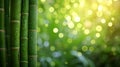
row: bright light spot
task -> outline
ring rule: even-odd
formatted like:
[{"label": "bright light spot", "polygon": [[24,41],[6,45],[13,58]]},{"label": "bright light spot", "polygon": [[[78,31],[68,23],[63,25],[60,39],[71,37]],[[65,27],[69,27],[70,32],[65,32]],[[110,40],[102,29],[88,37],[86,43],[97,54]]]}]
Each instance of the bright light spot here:
[{"label": "bright light spot", "polygon": [[103,10],[103,6],[101,5],[98,6],[98,11],[102,11]]},{"label": "bright light spot", "polygon": [[70,21],[71,20],[71,16],[67,16],[65,17],[67,21]]},{"label": "bright light spot", "polygon": [[87,29],[85,29],[84,32],[86,35],[90,33],[91,32]]},{"label": "bright light spot", "polygon": [[58,24],[59,22],[59,20],[55,20],[55,23]]},{"label": "bright light spot", "polygon": [[51,46],[50,49],[51,51],[55,51],[55,47],[53,46]]},{"label": "bright light spot", "polygon": [[93,40],[95,39],[91,40],[91,44],[95,44],[95,40]]},{"label": "bright light spot", "polygon": [[98,6],[97,3],[93,3],[92,5],[92,9],[96,10]]},{"label": "bright light spot", "polygon": [[64,34],[62,33],[60,33],[58,34],[59,38],[63,38],[64,36]]},{"label": "bright light spot", "polygon": [[80,21],[80,17],[79,16],[75,16],[74,19],[75,22],[79,22]]},{"label": "bright light spot", "polygon": [[54,8],[52,7],[50,7],[49,10],[50,12],[54,12]]},{"label": "bright light spot", "polygon": [[105,19],[101,19],[101,23],[106,23],[106,20]]},{"label": "bright light spot", "polygon": [[92,13],[92,10],[88,10],[87,14],[90,15],[92,15],[93,11]]},{"label": "bright light spot", "polygon": [[84,7],[85,3],[85,1],[83,0],[78,2],[80,2],[80,7]]},{"label": "bright light spot", "polygon": [[100,37],[100,33],[96,33],[96,37],[99,38]]},{"label": "bright light spot", "polygon": [[46,1],[47,0],[42,0],[40,1],[44,3]]},{"label": "bright light spot", "polygon": [[70,29],[74,28],[74,23],[72,22],[68,22],[68,26]]},{"label": "bright light spot", "polygon": [[110,27],[112,27],[112,22],[109,22],[108,25]]},{"label": "bright light spot", "polygon": [[48,27],[48,24],[46,22],[45,27]]},{"label": "bright light spot", "polygon": [[76,2],[74,1],[76,0],[71,0],[72,3]]},{"label": "bright light spot", "polygon": [[119,0],[115,0],[113,1],[117,1]]},{"label": "bright light spot", "polygon": [[90,48],[89,46],[89,50],[92,52],[94,49],[95,48],[91,46]]},{"label": "bright light spot", "polygon": [[116,18],[112,17],[111,20],[114,21],[115,19]]},{"label": "bright light spot", "polygon": [[102,28],[99,24],[96,28],[96,31],[100,32],[101,30],[102,32]]},{"label": "bright light spot", "polygon": [[66,64],[68,64],[67,60],[65,63]]},{"label": "bright light spot", "polygon": [[86,46],[82,46],[82,51],[87,51],[88,49],[88,47]]},{"label": "bright light spot", "polygon": [[76,9],[78,7],[78,3],[74,3],[73,7],[74,6]]},{"label": "bright light spot", "polygon": [[108,6],[112,5],[112,0],[107,0],[107,4]]},{"label": "bright light spot", "polygon": [[97,0],[99,4],[100,3],[104,1],[103,0]]},{"label": "bright light spot", "polygon": [[82,56],[82,53],[80,52],[76,53],[79,55],[77,56]]},{"label": "bright light spot", "polygon": [[58,28],[54,28],[53,31],[54,33],[58,33]]}]

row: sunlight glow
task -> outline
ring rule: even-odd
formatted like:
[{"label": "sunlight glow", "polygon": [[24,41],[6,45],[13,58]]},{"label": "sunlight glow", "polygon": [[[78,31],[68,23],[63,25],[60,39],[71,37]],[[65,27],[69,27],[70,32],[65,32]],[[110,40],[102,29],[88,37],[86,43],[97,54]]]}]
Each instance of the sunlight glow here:
[{"label": "sunlight glow", "polygon": [[109,22],[108,25],[110,27],[112,27],[112,22]]},{"label": "sunlight glow", "polygon": [[80,21],[80,17],[79,16],[75,16],[74,19],[75,22],[79,22]]},{"label": "sunlight glow", "polygon": [[96,28],[96,31],[100,32],[101,30],[102,32],[102,28],[99,24]]},{"label": "sunlight glow", "polygon": [[40,1],[44,3],[46,1],[47,0],[42,0]]},{"label": "sunlight glow", "polygon": [[103,6],[101,5],[98,6],[98,11],[102,11],[103,10]]},{"label": "sunlight glow", "polygon": [[79,0],[80,4],[80,7],[84,7],[85,3],[85,1],[83,0],[81,1]]},{"label": "sunlight glow", "polygon": [[112,0],[107,0],[107,4],[108,6],[112,5]]},{"label": "sunlight glow", "polygon": [[70,17],[69,15],[65,17],[67,21],[71,21],[71,15]]},{"label": "sunlight glow", "polygon": [[58,34],[59,38],[63,38],[64,36],[64,34],[62,33],[60,33]]},{"label": "sunlight glow", "polygon": [[76,8],[78,7],[78,3],[74,3],[73,7]]},{"label": "sunlight glow", "polygon": [[96,33],[96,37],[99,38],[100,37],[100,33]]},{"label": "sunlight glow", "polygon": [[78,56],[82,56],[82,53],[80,52],[77,53]]},{"label": "sunlight glow", "polygon": [[85,29],[84,32],[87,36],[90,32],[89,29]]},{"label": "sunlight glow", "polygon": [[55,33],[58,33],[58,28],[53,28],[53,32]]},{"label": "sunlight glow", "polygon": [[114,21],[115,19],[116,18],[112,17],[111,20]]},{"label": "sunlight glow", "polygon": [[93,11],[92,10],[88,10],[87,13],[87,15],[92,15]]},{"label": "sunlight glow", "polygon": [[72,7],[70,5],[66,5],[66,9],[70,9]]},{"label": "sunlight glow", "polygon": [[74,28],[74,24],[71,20],[71,22],[68,22],[68,26],[70,29]]},{"label": "sunlight glow", "polygon": [[105,19],[101,19],[101,23],[106,23],[106,20]]},{"label": "sunlight glow", "polygon": [[50,12],[54,12],[54,7],[50,7],[49,10]]}]

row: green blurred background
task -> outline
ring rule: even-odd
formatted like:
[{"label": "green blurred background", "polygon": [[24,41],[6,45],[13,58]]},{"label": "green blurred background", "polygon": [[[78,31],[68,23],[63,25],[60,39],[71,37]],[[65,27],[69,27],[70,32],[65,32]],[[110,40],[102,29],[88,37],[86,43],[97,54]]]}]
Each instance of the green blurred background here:
[{"label": "green blurred background", "polygon": [[39,1],[38,10],[38,58],[38,67],[120,67],[120,19],[120,0],[37,0]]}]

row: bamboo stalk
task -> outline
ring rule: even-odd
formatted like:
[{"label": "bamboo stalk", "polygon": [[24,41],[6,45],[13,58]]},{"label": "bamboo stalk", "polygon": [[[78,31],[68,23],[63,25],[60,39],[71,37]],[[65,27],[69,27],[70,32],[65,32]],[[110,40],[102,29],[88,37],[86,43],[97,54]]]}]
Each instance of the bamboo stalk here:
[{"label": "bamboo stalk", "polygon": [[22,0],[21,13],[21,25],[20,38],[20,67],[28,67],[28,12],[29,4],[29,0]]},{"label": "bamboo stalk", "polygon": [[11,67],[19,67],[19,49],[20,41],[19,43],[20,39],[20,18],[21,4],[21,0],[11,0],[11,9],[10,13],[11,11],[10,15],[11,13],[10,17],[11,15],[10,20],[11,30],[10,31],[11,35],[10,33],[10,40],[11,44],[10,42],[11,48]]},{"label": "bamboo stalk", "polygon": [[4,4],[5,14],[4,12],[5,17],[4,15],[5,19],[4,17],[5,25],[5,36],[6,50],[6,57],[7,67],[10,66],[10,0],[5,0]]},{"label": "bamboo stalk", "polygon": [[0,0],[0,67],[6,67],[6,58],[5,45],[5,37],[4,24],[4,0]]},{"label": "bamboo stalk", "polygon": [[37,67],[37,30],[36,32],[37,26],[37,1],[39,0],[29,0],[29,17],[28,30],[28,67]]}]

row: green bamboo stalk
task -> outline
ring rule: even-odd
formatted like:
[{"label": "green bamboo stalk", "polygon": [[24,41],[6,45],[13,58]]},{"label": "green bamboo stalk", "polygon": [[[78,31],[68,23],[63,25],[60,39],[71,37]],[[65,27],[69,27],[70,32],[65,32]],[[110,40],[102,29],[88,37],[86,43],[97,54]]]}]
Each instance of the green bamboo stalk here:
[{"label": "green bamboo stalk", "polygon": [[10,16],[10,23],[11,27],[10,34],[11,32],[10,37],[10,41],[11,43],[10,42],[11,48],[11,67],[19,67],[19,47],[20,43],[19,45],[20,41],[19,43],[20,39],[20,20],[21,6],[21,0],[11,0],[11,5],[10,9],[11,7]]},{"label": "green bamboo stalk", "polygon": [[6,67],[6,56],[5,53],[6,55],[5,46],[5,37],[4,24],[4,0],[0,0],[0,67]]},{"label": "green bamboo stalk", "polygon": [[28,29],[28,67],[37,67],[37,29],[36,31],[37,27],[37,1],[39,0],[29,0],[29,16]]},{"label": "green bamboo stalk", "polygon": [[28,12],[29,4],[29,0],[22,0],[21,13],[21,24],[20,37],[20,67],[28,67]]},{"label": "green bamboo stalk", "polygon": [[10,0],[5,0],[4,5],[5,12],[4,15],[5,19],[4,17],[5,25],[5,36],[6,50],[6,54],[7,58],[6,56],[7,67],[10,66]]}]

